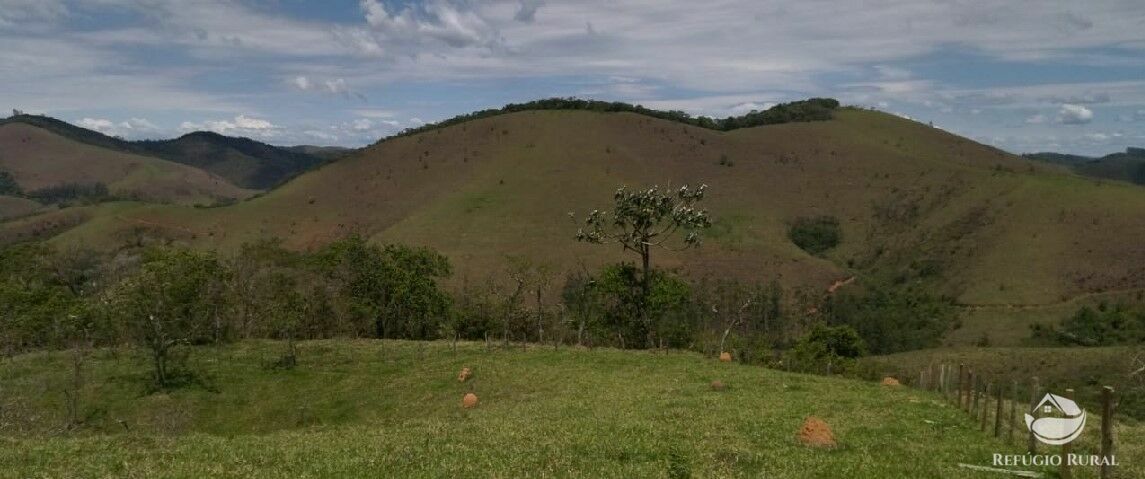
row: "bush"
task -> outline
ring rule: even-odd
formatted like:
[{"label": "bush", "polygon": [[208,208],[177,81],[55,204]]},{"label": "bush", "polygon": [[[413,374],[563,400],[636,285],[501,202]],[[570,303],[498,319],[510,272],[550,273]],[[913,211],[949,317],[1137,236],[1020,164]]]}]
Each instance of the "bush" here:
[{"label": "bush", "polygon": [[866,354],[866,344],[855,329],[847,325],[835,326],[829,326],[822,324],[817,324],[805,336],[800,339],[792,350],[788,354],[789,360],[800,370],[842,372],[853,367],[856,359]]},{"label": "bush", "polygon": [[642,322],[638,305],[641,300],[641,274],[639,269],[631,263],[620,263],[606,266],[593,278],[581,275],[568,277],[562,294],[575,318],[589,329],[589,333],[608,342],[615,341],[617,346],[635,348],[646,347],[649,333],[671,347],[685,347],[695,335],[697,315],[691,310],[691,289],[684,281],[666,272],[659,270],[652,270],[648,309],[649,324]]},{"label": "bush", "polygon": [[23,192],[20,186],[18,185],[13,177],[9,172],[0,170],[0,195],[17,196],[21,196]]},{"label": "bush", "polygon": [[957,310],[949,298],[937,297],[918,289],[883,286],[868,287],[864,293],[845,292],[839,293],[828,300],[824,307],[824,311],[830,324],[851,326],[865,342],[871,354],[887,354],[938,346],[942,338],[951,328],[957,316]]},{"label": "bush", "polygon": [[837,246],[841,241],[842,233],[838,219],[832,216],[818,216],[816,217],[798,217],[792,223],[788,232],[790,240],[799,247],[809,253],[818,255]]},{"label": "bush", "polygon": [[1131,344],[1140,344],[1145,342],[1145,307],[1119,303],[1112,306],[1102,302],[1096,309],[1085,305],[1068,318],[1060,322],[1058,326],[1045,326],[1038,324],[1032,325],[1032,338],[1038,341],[1069,345],[1096,346],[1107,346]]},{"label": "bush", "polygon": [[65,183],[27,192],[27,196],[43,203],[62,203],[78,201],[84,203],[95,203],[112,200],[112,198],[106,185],[102,183],[96,182],[94,183]]}]

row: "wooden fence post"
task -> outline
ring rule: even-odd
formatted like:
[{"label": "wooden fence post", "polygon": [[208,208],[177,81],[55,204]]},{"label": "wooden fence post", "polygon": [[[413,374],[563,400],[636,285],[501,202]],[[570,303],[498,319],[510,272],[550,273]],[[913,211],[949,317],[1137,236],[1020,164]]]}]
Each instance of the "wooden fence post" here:
[{"label": "wooden fence post", "polygon": [[946,364],[942,362],[939,366],[939,378],[938,389],[943,398],[947,400],[946,375]]},{"label": "wooden fence post", "polygon": [[[1069,462],[1069,457],[1072,450],[1071,442],[1067,442],[1061,446],[1061,458],[1062,456],[1061,464],[1059,468],[1059,475],[1061,479],[1072,479],[1072,471]],[[1074,397],[1074,389],[1065,389],[1065,397],[1072,400]]]},{"label": "wooden fence post", "polygon": [[965,379],[965,363],[959,363],[958,378],[957,377],[958,384],[956,397],[957,401],[956,402],[958,409],[963,409],[963,394]]},{"label": "wooden fence post", "polygon": [[1018,381],[1013,379],[1012,386],[1012,394],[1009,421],[1009,429],[1008,442],[1012,443],[1016,434],[1014,433],[1016,424],[1017,405],[1019,401]]},{"label": "wooden fence post", "polygon": [[972,393],[973,395],[971,411],[972,417],[976,418],[979,411],[980,393],[979,395],[981,378],[973,373],[971,373],[972,381]]},{"label": "wooden fence post", "polygon": [[997,386],[996,393],[996,401],[994,431],[994,438],[1000,437],[1001,433],[1002,417],[1003,397],[1002,393],[1003,389],[1001,381]]},{"label": "wooden fence post", "polygon": [[980,415],[980,432],[986,432],[989,407],[991,383],[987,382],[983,387],[981,408]]},{"label": "wooden fence post", "polygon": [[1113,388],[1109,386],[1105,386],[1102,390],[1102,402],[1101,455],[1103,459],[1100,475],[1101,479],[1111,479],[1113,474],[1112,465],[1107,463],[1113,454]]},{"label": "wooden fence post", "polygon": [[[1040,391],[1040,387],[1037,376],[1032,378],[1030,393],[1030,404],[1029,408],[1032,414],[1036,414],[1035,408],[1039,399],[1038,395]],[[1032,430],[1028,432],[1027,447],[1029,454],[1036,454],[1037,446],[1036,439]]]}]

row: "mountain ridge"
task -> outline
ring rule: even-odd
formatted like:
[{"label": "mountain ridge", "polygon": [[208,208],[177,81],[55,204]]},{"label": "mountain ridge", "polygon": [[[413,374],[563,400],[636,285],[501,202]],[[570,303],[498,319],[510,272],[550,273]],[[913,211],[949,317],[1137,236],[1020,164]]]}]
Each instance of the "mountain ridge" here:
[{"label": "mountain ridge", "polygon": [[20,123],[42,128],[74,141],[121,152],[154,157],[202,169],[223,178],[239,187],[263,190],[270,189],[300,174],[333,159],[331,156],[321,157],[283,147],[274,146],[244,137],[233,137],[206,131],[191,132],[172,139],[127,141],[57,119],[48,116],[21,114],[0,120],[0,125]]},{"label": "mountain ridge", "polygon": [[[243,242],[276,236],[292,248],[308,249],[353,232],[378,241],[430,246],[447,255],[457,265],[456,281],[475,280],[501,270],[507,255],[548,264],[557,273],[628,259],[618,250],[575,243],[569,214],[607,206],[615,188],[704,182],[710,187],[706,206],[717,220],[699,251],[660,254],[655,264],[699,277],[721,275],[764,281],[778,279],[797,287],[825,288],[838,279],[856,275],[926,286],[963,304],[1044,304],[1091,292],[1145,287],[1145,254],[1132,239],[1145,235],[1145,222],[1122,212],[1145,207],[1145,199],[1130,185],[1098,184],[917,122],[874,111],[841,108],[830,120],[769,125],[723,132],[625,112],[527,111],[489,117],[383,141],[300,176],[262,196],[230,206],[206,209],[150,205],[108,205],[85,210],[86,219],[45,236],[60,244],[79,243],[111,247],[134,230],[207,248],[234,249]],[[843,239],[839,246],[818,256],[802,251],[788,239],[788,226],[796,218],[827,215],[839,219]],[[1,236],[51,220],[48,215],[13,222]],[[1123,235],[1101,234],[1113,228]]]}]

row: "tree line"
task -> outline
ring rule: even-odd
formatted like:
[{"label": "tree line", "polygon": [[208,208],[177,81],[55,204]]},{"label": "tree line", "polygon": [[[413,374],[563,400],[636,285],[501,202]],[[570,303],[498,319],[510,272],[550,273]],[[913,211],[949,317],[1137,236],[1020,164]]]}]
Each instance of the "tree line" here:
[{"label": "tree line", "polygon": [[841,103],[831,98],[815,98],[778,104],[762,111],[754,110],[743,115],[723,118],[714,118],[703,116],[693,116],[681,110],[662,111],[622,102],[587,100],[570,97],[566,98],[552,98],[507,105],[501,108],[487,109],[460,115],[437,122],[403,130],[396,137],[407,136],[444,128],[469,121],[522,111],[567,110],[602,112],[628,112],[703,128],[721,131],[782,123],[820,121],[830,120]]},{"label": "tree line", "polygon": [[574,239],[629,251],[633,260],[566,272],[523,258],[505,257],[501,266],[477,281],[453,278],[450,260],[433,249],[375,243],[353,234],[311,251],[290,250],[274,239],[251,242],[227,254],[159,242],[132,242],[112,254],[26,242],[0,250],[0,353],[7,356],[40,349],[128,345],[147,354],[155,384],[164,387],[186,377],[180,361],[191,345],[219,344],[256,338],[278,339],[285,345],[279,364],[288,368],[298,364],[294,341],[338,337],[362,338],[475,340],[502,346],[540,344],[650,349],[663,348],[691,349],[712,355],[730,351],[740,361],[779,365],[793,369],[841,371],[862,354],[880,354],[934,346],[955,321],[951,301],[907,288],[860,283],[846,291],[827,293],[818,288],[785,288],[777,282],[751,283],[720,277],[689,278],[654,265],[656,251],[696,248],[713,219],[700,206],[706,186],[674,188],[618,189],[610,207],[584,214]]}]

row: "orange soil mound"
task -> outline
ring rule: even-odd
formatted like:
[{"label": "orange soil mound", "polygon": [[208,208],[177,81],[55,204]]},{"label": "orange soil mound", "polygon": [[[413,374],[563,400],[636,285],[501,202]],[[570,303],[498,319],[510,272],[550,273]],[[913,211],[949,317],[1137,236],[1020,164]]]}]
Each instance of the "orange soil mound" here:
[{"label": "orange soil mound", "polygon": [[722,391],[726,389],[726,385],[720,381],[716,380],[711,382],[710,386],[713,391]]},{"label": "orange soil mound", "polygon": [[902,384],[898,380],[892,377],[885,377],[881,380],[881,384],[885,386],[899,386]]},{"label": "orange soil mound", "polygon": [[466,367],[461,370],[458,376],[458,381],[463,382],[467,381],[472,375],[471,368]]},{"label": "orange soil mound", "polygon": [[811,416],[806,419],[801,428],[798,435],[800,442],[808,446],[821,447],[832,447],[836,446],[836,441],[829,425],[821,419],[814,416]]},{"label": "orange soil mound", "polygon": [[462,402],[462,406],[467,409],[476,407],[478,403],[478,399],[476,395],[472,393],[467,393],[463,398]]},{"label": "orange soil mound", "polygon": [[726,352],[722,352],[719,357],[720,362],[730,362],[732,359],[730,353]]}]

